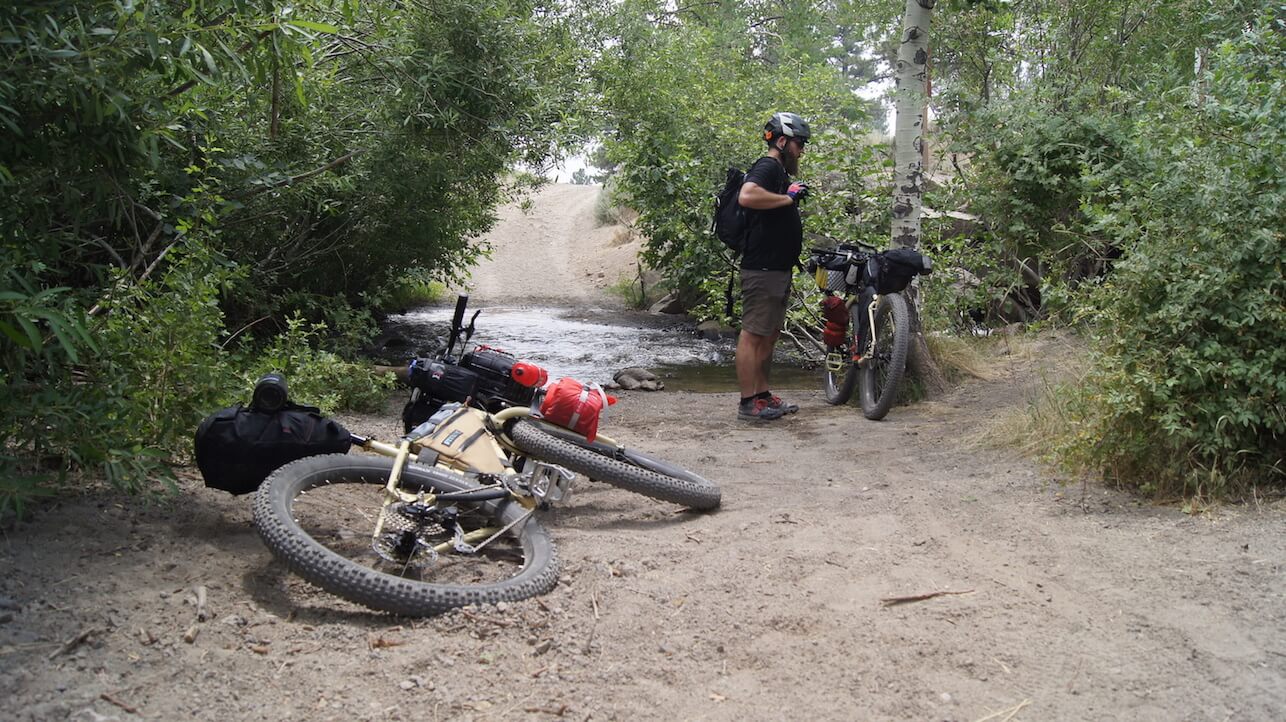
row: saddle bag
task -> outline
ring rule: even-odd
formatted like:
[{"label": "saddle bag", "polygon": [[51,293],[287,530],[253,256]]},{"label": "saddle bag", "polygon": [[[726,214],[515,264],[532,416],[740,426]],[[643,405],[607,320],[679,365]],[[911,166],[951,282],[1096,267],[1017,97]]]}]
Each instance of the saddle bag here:
[{"label": "saddle bag", "polygon": [[320,414],[319,409],[286,402],[277,410],[269,412],[238,404],[211,414],[198,426],[194,441],[196,462],[207,487],[226,491],[234,495],[252,493],[276,469],[292,461],[312,455],[347,452],[352,444],[349,432],[339,423]]},{"label": "saddle bag", "polygon": [[607,395],[598,384],[586,384],[565,376],[547,387],[539,405],[539,416],[549,422],[577,432],[591,442],[595,439],[600,419],[609,402]]}]

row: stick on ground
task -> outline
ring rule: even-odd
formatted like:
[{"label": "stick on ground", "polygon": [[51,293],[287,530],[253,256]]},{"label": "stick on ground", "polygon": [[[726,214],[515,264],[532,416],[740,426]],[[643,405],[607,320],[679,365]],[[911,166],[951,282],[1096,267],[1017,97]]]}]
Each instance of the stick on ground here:
[{"label": "stick on ground", "polygon": [[883,606],[892,606],[900,604],[927,600],[938,596],[971,594],[975,590],[965,590],[963,591],[938,591],[924,594],[898,597],[885,598],[880,600]]}]

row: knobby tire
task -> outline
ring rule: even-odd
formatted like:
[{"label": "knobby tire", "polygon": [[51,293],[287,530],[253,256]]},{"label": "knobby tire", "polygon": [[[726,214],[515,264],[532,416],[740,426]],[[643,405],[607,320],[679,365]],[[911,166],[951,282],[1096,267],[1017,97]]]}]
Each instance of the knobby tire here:
[{"label": "knobby tire", "polygon": [[[409,616],[430,616],[470,604],[520,600],[549,592],[557,583],[557,559],[549,534],[534,518],[523,520],[474,555],[445,550],[428,569],[403,569],[372,551],[371,536],[381,512],[382,492],[391,471],[393,459],[334,454],[304,458],[279,468],[259,489],[253,503],[254,523],[267,547],[293,572],[326,591],[375,610]],[[505,528],[528,512],[520,504],[507,499],[479,502],[458,501],[452,505],[460,510],[461,527]],[[403,489],[445,493],[476,488],[475,484],[451,472],[408,464],[401,475]]]},{"label": "knobby tire", "polygon": [[904,374],[909,349],[911,330],[910,314],[904,298],[898,292],[880,296],[876,312],[874,333],[875,337],[874,353],[861,368],[860,393],[862,409],[865,417],[872,420],[883,419],[897,399],[899,386]]},{"label": "knobby tire", "polygon": [[642,453],[630,450],[619,452],[616,447],[589,441],[571,432],[556,432],[526,421],[518,421],[509,432],[515,445],[524,453],[536,459],[559,465],[586,476],[651,498],[674,503],[696,510],[716,509],[721,503],[721,491],[716,484],[688,470]]},{"label": "knobby tire", "polygon": [[849,401],[858,383],[859,369],[851,360],[856,343],[855,333],[860,320],[856,305],[850,312],[850,322],[845,345],[839,346],[827,346],[825,363],[833,353],[837,353],[845,360],[841,372],[831,371],[828,366],[825,370],[824,387],[825,400],[832,405],[843,405]]}]

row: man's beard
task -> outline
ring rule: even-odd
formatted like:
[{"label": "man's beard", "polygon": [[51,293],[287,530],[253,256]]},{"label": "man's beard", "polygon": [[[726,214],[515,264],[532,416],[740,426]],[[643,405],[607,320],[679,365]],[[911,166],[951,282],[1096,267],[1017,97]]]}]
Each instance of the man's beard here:
[{"label": "man's beard", "polygon": [[788,148],[781,153],[783,166],[788,175],[792,177],[796,176],[798,172],[799,160],[799,156]]}]

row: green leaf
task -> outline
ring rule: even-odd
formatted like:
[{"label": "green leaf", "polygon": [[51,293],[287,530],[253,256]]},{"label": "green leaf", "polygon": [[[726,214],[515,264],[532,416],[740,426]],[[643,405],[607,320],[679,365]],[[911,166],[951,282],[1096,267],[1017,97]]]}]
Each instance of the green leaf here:
[{"label": "green leaf", "polygon": [[301,20],[292,20],[285,24],[292,26],[332,35],[340,33],[340,29],[333,25],[311,21]]},{"label": "green leaf", "polygon": [[26,334],[27,339],[27,343],[22,345],[32,350],[38,352],[43,348],[43,342],[38,329],[31,321],[24,317],[15,315],[15,319]]},{"label": "green leaf", "polygon": [[63,328],[62,323],[52,318],[48,319],[48,325],[58,339],[64,352],[73,363],[79,363],[79,357],[76,345],[72,339]]},{"label": "green leaf", "polygon": [[204,46],[199,44],[195,47],[199,49],[202,59],[211,77],[217,77],[219,73],[218,68],[212,56]]},{"label": "green leaf", "polygon": [[0,332],[9,338],[17,345],[22,348],[31,348],[27,337],[25,336],[12,326],[0,320]]}]

